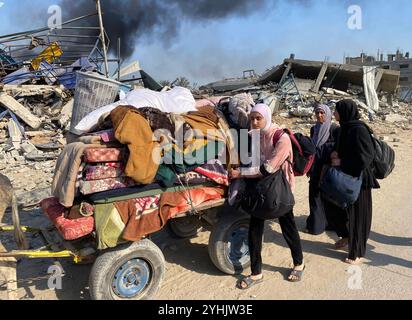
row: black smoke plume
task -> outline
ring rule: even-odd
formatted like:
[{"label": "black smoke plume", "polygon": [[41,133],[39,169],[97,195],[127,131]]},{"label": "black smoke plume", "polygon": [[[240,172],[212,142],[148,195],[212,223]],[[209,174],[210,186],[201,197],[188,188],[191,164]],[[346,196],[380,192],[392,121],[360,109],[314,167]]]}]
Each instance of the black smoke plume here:
[{"label": "black smoke plume", "polygon": [[[273,5],[274,1],[266,0],[165,0],[101,0],[101,4],[104,15],[104,25],[111,42],[110,51],[115,53],[117,49],[117,38],[121,37],[121,50],[123,58],[128,58],[133,54],[135,47],[141,43],[161,42],[167,46],[178,35],[182,22],[197,23],[205,23],[216,20],[239,16],[248,16],[268,6]],[[90,13],[96,12],[96,2],[92,0],[61,0],[60,4],[63,11],[64,20],[70,19]],[[98,26],[98,19],[94,17],[94,26]],[[90,19],[86,24],[90,26]]]}]

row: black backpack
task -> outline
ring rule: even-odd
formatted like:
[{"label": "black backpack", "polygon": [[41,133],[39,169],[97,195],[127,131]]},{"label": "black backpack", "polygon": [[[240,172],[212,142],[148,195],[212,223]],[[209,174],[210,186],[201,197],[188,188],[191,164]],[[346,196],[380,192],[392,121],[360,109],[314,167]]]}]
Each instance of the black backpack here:
[{"label": "black backpack", "polygon": [[393,170],[395,166],[395,153],[393,149],[384,141],[379,139],[374,135],[373,131],[370,127],[365,124],[363,124],[369,132],[374,146],[375,152],[375,156],[372,165],[372,170],[373,174],[376,179],[383,179],[387,177]]},{"label": "black backpack", "polygon": [[379,139],[372,135],[372,139],[374,144],[375,150],[375,155],[373,163],[373,174],[376,179],[383,179],[387,177],[393,170],[395,166],[395,153],[393,149],[385,142]]}]

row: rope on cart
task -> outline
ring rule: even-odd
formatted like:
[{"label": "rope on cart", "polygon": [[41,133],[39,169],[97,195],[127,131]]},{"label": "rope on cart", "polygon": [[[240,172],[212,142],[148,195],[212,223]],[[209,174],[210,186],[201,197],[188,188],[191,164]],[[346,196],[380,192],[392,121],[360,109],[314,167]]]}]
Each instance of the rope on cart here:
[{"label": "rope on cart", "polygon": [[[186,180],[186,187],[183,183],[180,177],[177,173],[173,167],[173,169],[177,177],[179,182],[185,191],[186,191],[187,195],[186,201],[191,207],[191,212],[190,210],[191,215],[198,215],[199,213],[196,209],[193,204],[193,200],[191,196],[190,192],[188,189],[190,188],[188,183]],[[185,175],[187,173],[185,169],[184,172]],[[187,186],[187,190],[186,188]]]}]

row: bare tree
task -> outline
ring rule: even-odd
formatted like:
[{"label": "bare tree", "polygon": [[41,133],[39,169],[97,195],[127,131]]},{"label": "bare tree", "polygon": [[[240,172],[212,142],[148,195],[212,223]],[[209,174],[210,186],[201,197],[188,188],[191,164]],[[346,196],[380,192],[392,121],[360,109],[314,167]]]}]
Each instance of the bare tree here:
[{"label": "bare tree", "polygon": [[179,77],[171,84],[174,86],[178,86],[186,88],[191,89],[190,81],[187,78],[183,77]]}]

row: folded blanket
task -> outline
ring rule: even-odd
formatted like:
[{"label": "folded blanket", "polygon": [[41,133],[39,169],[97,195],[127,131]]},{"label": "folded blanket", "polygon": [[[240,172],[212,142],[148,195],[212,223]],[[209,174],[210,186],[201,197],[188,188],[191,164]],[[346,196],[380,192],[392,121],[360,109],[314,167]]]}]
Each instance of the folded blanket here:
[{"label": "folded blanket", "polygon": [[97,248],[100,250],[116,247],[119,243],[125,242],[122,238],[122,234],[125,226],[117,209],[113,204],[100,204],[95,206],[95,220],[97,239]]},{"label": "folded blanket", "polygon": [[160,195],[155,196],[140,198],[117,202],[114,204],[126,226],[122,236],[124,240],[137,241],[146,235],[158,231],[165,225],[166,221],[165,217],[160,216],[158,206],[160,199]]},{"label": "folded blanket", "polygon": [[194,169],[194,171],[207,177],[218,184],[228,186],[229,184],[228,172],[220,161],[216,159],[213,159],[208,161],[208,163]]},{"label": "folded blanket", "polygon": [[105,162],[112,162],[121,161],[125,159],[125,149],[117,148],[87,148],[84,153],[84,162],[88,163]]},{"label": "folded blanket", "polygon": [[136,183],[131,179],[127,177],[119,177],[115,178],[111,178],[99,180],[89,181],[84,180],[80,181],[80,192],[84,195],[86,195],[104,191],[116,189],[125,188],[136,185]]},{"label": "folded blanket", "polygon": [[149,184],[153,182],[157,172],[160,162],[161,149],[159,143],[153,141],[153,133],[148,121],[136,110],[132,110],[127,107],[120,106],[111,112],[111,118],[115,132],[116,139],[121,143],[127,145],[129,152],[125,173],[129,177],[133,178],[138,183],[145,184]]},{"label": "folded blanket", "polygon": [[[177,182],[176,172],[178,174],[192,171],[196,168],[207,163],[209,161],[217,157],[225,151],[225,144],[221,141],[213,141],[202,139],[195,139],[183,152],[179,152],[178,147],[175,145],[165,147],[163,158],[164,164],[160,165],[156,177],[156,181],[160,182],[163,185],[169,187],[173,185]],[[213,174],[213,178],[217,178],[217,176]]]},{"label": "folded blanket", "polygon": [[207,201],[220,199],[224,196],[225,190],[221,188],[202,187],[202,188],[189,190],[187,191],[171,192],[167,192],[162,194],[159,206],[162,216],[164,216],[168,219],[172,218],[178,214],[183,213],[191,209],[190,202],[195,207]]},{"label": "folded blanket", "polygon": [[118,162],[118,163],[113,162],[108,164],[111,164],[109,165],[104,164],[92,165],[87,165],[84,170],[83,175],[85,180],[88,181],[105,179],[110,178],[115,178],[123,176],[125,167],[123,163]]},{"label": "folded blanket", "polygon": [[81,165],[81,161],[84,151],[89,147],[95,147],[95,145],[83,144],[85,143],[77,142],[66,145],[56,161],[55,171],[52,186],[52,195],[59,199],[60,204],[66,207],[70,207],[73,206],[73,202],[76,195],[76,185],[77,183],[79,170]]}]

